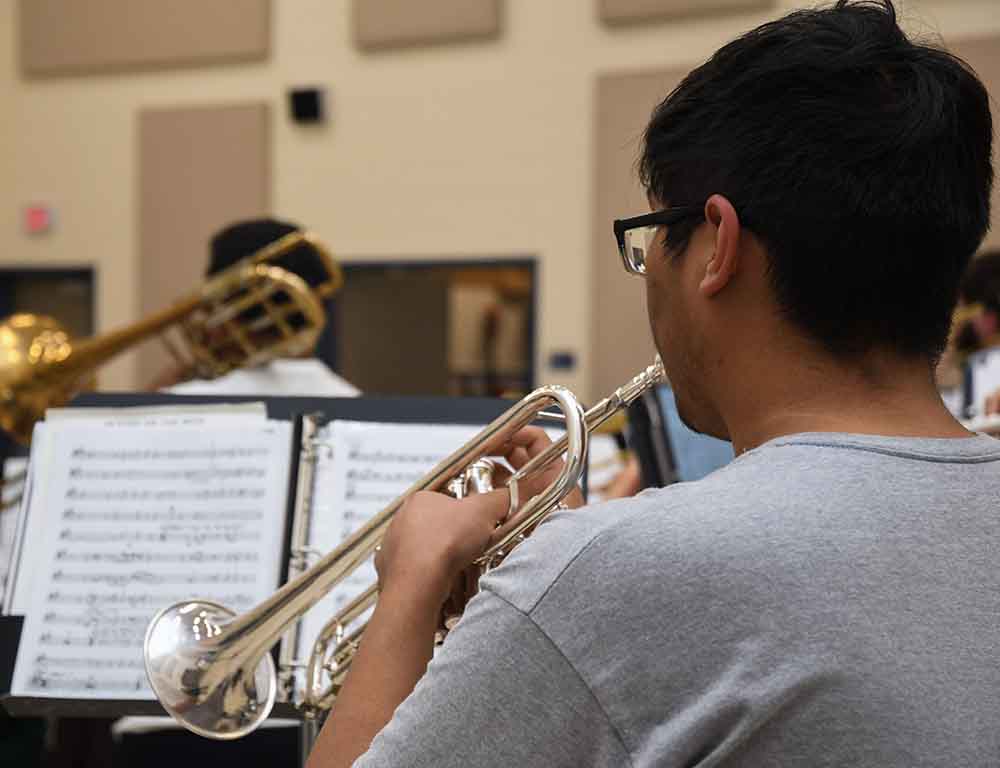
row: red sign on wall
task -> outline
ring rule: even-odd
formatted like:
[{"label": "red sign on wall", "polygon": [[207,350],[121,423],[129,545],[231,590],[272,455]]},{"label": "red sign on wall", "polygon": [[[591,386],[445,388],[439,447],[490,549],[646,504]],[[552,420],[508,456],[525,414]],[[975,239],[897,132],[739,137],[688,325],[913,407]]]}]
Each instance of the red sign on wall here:
[{"label": "red sign on wall", "polygon": [[49,206],[42,204],[30,204],[25,207],[23,220],[25,232],[30,235],[35,235],[44,234],[50,231],[54,224],[54,212]]}]

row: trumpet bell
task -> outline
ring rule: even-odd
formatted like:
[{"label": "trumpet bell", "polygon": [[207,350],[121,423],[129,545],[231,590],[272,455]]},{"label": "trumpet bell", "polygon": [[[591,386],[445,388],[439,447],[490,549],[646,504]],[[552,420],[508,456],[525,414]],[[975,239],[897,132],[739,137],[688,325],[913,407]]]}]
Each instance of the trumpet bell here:
[{"label": "trumpet bell", "polygon": [[159,612],[150,624],[146,634],[144,650],[147,677],[156,696],[166,711],[189,730],[206,737],[224,740],[237,739],[256,729],[268,716],[275,702],[276,677],[272,656],[265,652],[253,668],[245,668],[236,656],[218,644],[217,638],[236,613],[221,605],[207,600],[193,600],[171,606]]}]

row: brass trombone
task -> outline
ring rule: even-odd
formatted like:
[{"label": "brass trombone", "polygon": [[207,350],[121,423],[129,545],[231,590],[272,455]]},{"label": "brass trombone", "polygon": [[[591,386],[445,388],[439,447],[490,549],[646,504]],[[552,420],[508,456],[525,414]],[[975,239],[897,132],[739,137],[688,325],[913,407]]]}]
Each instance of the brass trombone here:
[{"label": "brass trombone", "polygon": [[[191,377],[215,378],[239,366],[259,364],[280,356],[296,356],[312,349],[326,321],[321,299],[334,294],[343,284],[342,270],[325,246],[310,232],[298,231],[289,233],[207,280],[200,290],[133,325],[101,336],[75,342],[53,318],[30,314],[14,314],[0,323],[0,427],[22,443],[29,442],[34,423],[43,417],[46,409],[64,404],[87,385],[100,365],[146,339],[159,335],[173,357]],[[301,246],[310,248],[327,279],[311,288],[298,274],[283,265],[283,259]]]},{"label": "brass trombone", "polygon": [[[586,412],[568,389],[550,385],[533,391],[446,458],[342,544],[254,609],[239,616],[219,604],[204,600],[184,601],[161,610],[151,621],[145,637],[144,658],[149,682],[161,704],[178,722],[197,734],[216,739],[236,739],[254,730],[268,716],[276,698],[277,681],[270,650],[291,624],[373,553],[398,510],[415,492],[449,490],[457,495],[490,489],[489,467],[481,461],[498,450],[513,434],[543,414],[543,410],[555,404],[564,416],[565,435],[507,478],[510,506],[506,521],[497,532],[496,541],[475,562],[484,571],[495,566],[543,520],[578,483],[586,459],[588,434],[664,378],[660,359]],[[299,703],[308,723],[332,705],[356,651],[363,627],[350,632],[350,626],[377,600],[377,586],[373,585],[330,621],[314,643],[307,670],[305,691]],[[521,481],[549,465],[566,452],[564,469],[541,493],[523,500],[518,492]]]}]

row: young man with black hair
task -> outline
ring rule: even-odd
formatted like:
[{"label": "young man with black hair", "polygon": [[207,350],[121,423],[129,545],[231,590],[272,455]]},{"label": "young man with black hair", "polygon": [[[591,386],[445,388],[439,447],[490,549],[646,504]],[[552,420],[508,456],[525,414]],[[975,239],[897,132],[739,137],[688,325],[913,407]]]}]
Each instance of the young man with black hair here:
[{"label": "young man with black hair", "polygon": [[[428,668],[438,614],[456,576],[482,550],[508,505],[505,491],[460,500],[420,493],[397,514],[377,558],[382,594],[344,688],[315,749],[311,766],[409,766],[986,766],[1000,761],[1000,517],[1000,442],[965,431],[942,405],[931,372],[946,340],[962,274],[989,226],[992,127],[986,91],[966,65],[942,51],[907,39],[888,0],[797,12],[750,32],[716,52],[657,107],[646,131],[640,170],[653,213],[620,222],[615,228],[626,269],[645,277],[651,327],[685,420],[697,430],[732,440],[738,458],[710,476],[606,504],[554,514],[490,576]],[[507,446],[516,467],[545,447],[544,435],[529,428]]]}]

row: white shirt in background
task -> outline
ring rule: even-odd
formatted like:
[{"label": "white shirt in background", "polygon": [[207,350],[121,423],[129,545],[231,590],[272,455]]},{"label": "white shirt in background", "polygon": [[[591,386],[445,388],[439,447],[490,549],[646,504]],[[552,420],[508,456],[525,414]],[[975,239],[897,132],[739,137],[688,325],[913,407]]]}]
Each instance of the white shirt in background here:
[{"label": "white shirt in background", "polygon": [[216,379],[210,380],[194,379],[162,390],[173,394],[194,395],[302,396],[307,397],[352,397],[360,395],[360,391],[344,379],[331,371],[323,362],[315,358],[300,359],[279,359],[257,367],[234,370]]},{"label": "white shirt in background", "polygon": [[975,353],[969,357],[968,363],[971,373],[971,390],[972,418],[965,426],[972,431],[983,432],[1000,437],[1000,414],[984,415],[987,397],[1000,390],[1000,346],[995,346]]}]

